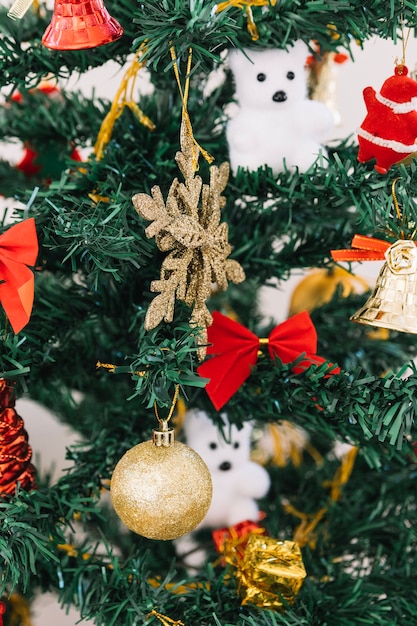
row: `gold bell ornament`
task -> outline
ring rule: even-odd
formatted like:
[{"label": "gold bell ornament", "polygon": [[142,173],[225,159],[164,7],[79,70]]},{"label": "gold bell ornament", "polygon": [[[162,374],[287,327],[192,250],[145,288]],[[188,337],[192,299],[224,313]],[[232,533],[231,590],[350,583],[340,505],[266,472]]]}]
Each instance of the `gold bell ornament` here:
[{"label": "gold bell ornament", "polygon": [[417,249],[415,243],[410,240],[398,240],[385,251],[385,262],[377,279],[375,289],[364,305],[350,319],[358,323],[391,329],[403,332],[417,334]]},{"label": "gold bell ornament", "polygon": [[[331,256],[336,261],[386,260],[379,275],[373,292],[364,305],[350,319],[358,323],[417,335],[417,243],[411,238],[406,238],[405,230],[401,230],[397,241],[391,242],[361,235],[355,235],[352,241],[352,248],[347,250],[331,250]],[[399,178],[392,181],[391,190],[395,210],[399,223],[402,227],[407,223],[401,212],[395,190],[395,186]]]},{"label": "gold bell ornament", "polygon": [[167,425],[172,414],[175,403],[175,398],[169,416],[164,420],[160,419],[155,409],[160,428],[153,431],[153,440],[138,444],[126,452],[116,465],[110,482],[110,491],[113,507],[124,524],[132,531],[150,539],[169,540],[177,538],[191,531],[200,523],[207,513],[212,500],[212,483],[210,471],[199,455],[187,445],[174,440],[174,430]]}]

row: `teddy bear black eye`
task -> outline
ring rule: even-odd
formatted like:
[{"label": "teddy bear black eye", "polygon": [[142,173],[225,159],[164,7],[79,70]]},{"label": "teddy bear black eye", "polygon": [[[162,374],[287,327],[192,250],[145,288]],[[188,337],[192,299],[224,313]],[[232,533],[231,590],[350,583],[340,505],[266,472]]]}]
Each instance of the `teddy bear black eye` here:
[{"label": "teddy bear black eye", "polygon": [[239,448],[240,445],[239,442],[235,442],[233,446],[235,449]]},{"label": "teddy bear black eye", "polygon": [[257,80],[260,82],[264,82],[266,79],[266,75],[263,73],[259,73],[257,76]]},{"label": "teddy bear black eye", "polygon": [[217,444],[213,442],[209,444],[209,448],[213,450],[217,448]]},{"label": "teddy bear black eye", "polygon": [[293,80],[295,77],[295,73],[291,71],[289,71],[286,76],[288,80]]}]

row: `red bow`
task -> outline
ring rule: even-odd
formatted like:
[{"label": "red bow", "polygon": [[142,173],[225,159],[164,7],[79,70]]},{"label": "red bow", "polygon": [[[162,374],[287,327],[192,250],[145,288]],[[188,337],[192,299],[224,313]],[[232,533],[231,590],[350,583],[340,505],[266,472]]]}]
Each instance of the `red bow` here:
[{"label": "red bow", "polygon": [[[317,344],[317,337],[315,328],[308,313],[304,311],[290,318],[273,329],[268,339],[260,339],[254,334],[243,326],[218,312],[213,312],[213,324],[208,329],[208,340],[211,345],[207,348],[207,355],[215,355],[202,364],[197,370],[200,376],[211,379],[205,388],[215,408],[219,410],[224,406],[250,375],[252,367],[256,364],[260,346],[267,344],[271,359],[279,358],[283,363],[290,363],[297,359],[302,353],[306,353],[307,358],[293,368],[294,373],[300,373],[312,365],[319,365],[327,360],[315,355]],[[333,368],[331,373],[339,373],[339,368]]]},{"label": "red bow", "polygon": [[361,235],[354,235],[351,249],[331,250],[331,256],[336,261],[352,261],[375,260],[385,260],[385,253],[392,244],[392,243],[374,238]]},{"label": "red bow", "polygon": [[28,323],[32,309],[34,296],[34,272],[26,266],[34,266],[38,253],[38,244],[34,218],[30,218],[13,226],[0,236],[0,300],[13,329],[16,334]]}]

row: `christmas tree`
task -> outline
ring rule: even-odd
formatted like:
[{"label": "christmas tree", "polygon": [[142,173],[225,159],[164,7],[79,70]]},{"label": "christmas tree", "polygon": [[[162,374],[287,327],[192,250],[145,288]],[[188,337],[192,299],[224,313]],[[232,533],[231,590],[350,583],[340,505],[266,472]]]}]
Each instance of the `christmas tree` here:
[{"label": "christmas tree", "polygon": [[[17,167],[5,159],[0,162],[0,192],[4,197],[0,258],[2,321],[1,361],[0,536],[1,590],[0,621],[27,624],[12,605],[17,592],[29,601],[42,591],[56,591],[63,606],[75,606],[82,617],[98,625],[171,624],[184,625],[291,625],[413,624],[417,618],[415,452],[416,371],[415,262],[417,173],[412,142],[397,117],[413,117],[414,82],[406,68],[406,43],[417,22],[414,3],[269,0],[212,2],[107,0],[106,6],[84,0],[61,0],[52,8],[35,2],[19,20],[6,16],[11,6],[1,7],[0,77],[4,101],[0,110],[0,140],[21,142],[27,153]],[[269,114],[254,108],[232,138],[232,104],[243,105],[232,57],[236,50],[256,71],[252,96],[262,92],[269,76],[256,65],[266,50],[293,62],[300,40],[307,46],[311,104],[324,65],[343,54],[355,59],[355,50],[375,34],[403,48],[390,92],[367,96],[368,115],[358,139],[349,136],[327,145],[307,163],[285,153],[278,167],[261,152],[259,165],[239,160],[245,150],[255,159],[261,126]],[[170,418],[180,443],[190,409],[204,413],[227,442],[230,424],[240,433],[251,423],[253,457],[268,472],[270,487],[258,500],[259,518],[217,528],[198,527],[193,540],[204,552],[204,563],[192,570],[175,539],[195,528],[207,512],[211,495],[204,462],[201,471],[180,456],[157,465],[153,447],[170,454]],[[55,482],[34,473],[29,442],[12,397],[33,398],[78,432],[82,443],[68,450],[69,470]],[[294,270],[320,269],[298,292],[290,318],[278,327],[259,310],[259,290],[274,279],[280,288]],[[111,60],[121,67],[121,86],[113,102],[65,89],[65,81]],[[356,294],[348,272],[350,261],[385,260],[375,293]],[[271,124],[272,150],[304,148],[313,108],[307,108],[302,131],[283,126],[277,141]],[[155,428],[157,440],[133,477],[113,479],[126,452],[148,443]],[[377,106],[396,111],[395,124],[379,118],[380,134],[368,119]],[[151,82],[146,94],[136,95],[135,79],[146,70]],[[149,497],[138,516],[134,497],[144,482]],[[299,76],[285,66],[287,83],[296,86]],[[272,98],[278,105],[288,98],[281,87]],[[78,16],[93,11],[95,24]],[[71,28],[64,24],[67,15],[75,15]],[[242,148],[247,131],[254,139]]]}]

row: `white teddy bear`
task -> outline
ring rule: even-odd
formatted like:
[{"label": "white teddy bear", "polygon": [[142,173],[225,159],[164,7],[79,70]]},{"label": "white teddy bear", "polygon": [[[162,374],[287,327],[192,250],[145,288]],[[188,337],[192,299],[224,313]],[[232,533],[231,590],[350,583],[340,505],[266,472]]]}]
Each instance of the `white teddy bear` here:
[{"label": "white teddy bear", "polygon": [[[195,530],[206,528],[215,529],[229,527],[247,520],[259,521],[259,509],[255,499],[265,496],[270,486],[270,478],[268,472],[260,465],[250,460],[252,426],[247,422],[240,431],[235,425],[229,424],[224,414],[222,416],[226,423],[225,431],[227,442],[222,436],[215,425],[205,412],[198,409],[192,409],[186,412],[184,423],[184,431],[187,444],[197,452],[205,462],[211,474],[213,486],[213,493],[211,505],[205,517]],[[205,550],[199,549],[192,532],[175,540],[177,554],[181,556],[188,567],[200,567],[206,558]]]},{"label": "white teddy bear", "polygon": [[[239,109],[229,122],[227,128],[227,137],[231,167],[235,174],[239,165],[253,171],[266,164],[272,169],[275,175],[284,170],[298,168],[303,173],[314,163],[320,152],[326,157],[326,152],[320,143],[334,124],[334,119],[329,109],[322,103],[307,99],[307,86],[306,63],[309,52],[307,45],[299,39],[288,52],[282,49],[245,50],[245,53],[235,49],[229,52],[230,67],[234,76]],[[326,166],[326,158],[322,164]]]}]

